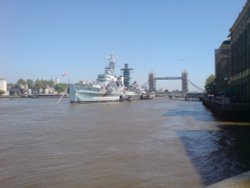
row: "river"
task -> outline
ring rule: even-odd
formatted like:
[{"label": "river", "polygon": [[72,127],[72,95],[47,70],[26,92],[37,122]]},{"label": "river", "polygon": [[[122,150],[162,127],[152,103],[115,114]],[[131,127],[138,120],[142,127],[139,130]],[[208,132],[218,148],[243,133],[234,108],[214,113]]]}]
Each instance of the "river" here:
[{"label": "river", "polygon": [[157,98],[152,100],[110,103],[71,104],[65,98],[60,104],[56,104],[57,99],[0,99],[0,188],[115,188],[164,188],[168,187],[175,188],[200,188],[241,173],[250,170],[250,164],[249,160],[250,154],[250,123],[240,122],[228,122],[217,119],[199,102],[190,102],[171,100],[164,98]]}]

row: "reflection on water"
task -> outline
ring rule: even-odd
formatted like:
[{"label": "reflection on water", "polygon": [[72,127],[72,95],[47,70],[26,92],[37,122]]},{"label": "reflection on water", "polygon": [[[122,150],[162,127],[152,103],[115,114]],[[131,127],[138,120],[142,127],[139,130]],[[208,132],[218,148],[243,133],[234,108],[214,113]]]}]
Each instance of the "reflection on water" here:
[{"label": "reflection on water", "polygon": [[250,127],[235,125],[233,126],[220,126],[220,130],[216,131],[208,131],[204,130],[196,131],[178,131],[177,133],[180,137],[185,146],[187,152],[195,166],[197,170],[201,175],[205,184],[209,185],[225,179],[239,174],[246,171],[250,171],[250,141],[249,137],[250,133]]}]

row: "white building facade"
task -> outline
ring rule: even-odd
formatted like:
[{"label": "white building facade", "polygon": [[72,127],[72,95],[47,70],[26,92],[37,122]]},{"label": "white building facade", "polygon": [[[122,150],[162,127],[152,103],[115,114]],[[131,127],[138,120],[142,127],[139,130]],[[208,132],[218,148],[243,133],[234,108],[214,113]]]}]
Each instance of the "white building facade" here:
[{"label": "white building facade", "polygon": [[3,96],[4,95],[8,95],[7,86],[7,81],[5,79],[1,78],[0,79],[0,90],[3,90],[4,92]]}]

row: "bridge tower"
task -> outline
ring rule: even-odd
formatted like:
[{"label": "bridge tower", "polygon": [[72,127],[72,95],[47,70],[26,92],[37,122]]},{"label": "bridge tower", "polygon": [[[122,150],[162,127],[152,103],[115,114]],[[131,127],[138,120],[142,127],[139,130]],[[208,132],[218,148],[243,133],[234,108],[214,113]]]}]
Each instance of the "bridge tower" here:
[{"label": "bridge tower", "polygon": [[155,76],[153,72],[152,71],[149,75],[148,79],[149,91],[151,92],[156,91],[156,81]]},{"label": "bridge tower", "polygon": [[185,94],[188,92],[188,73],[184,70],[182,73],[182,78],[181,76],[182,84],[182,93]]},{"label": "bridge tower", "polygon": [[128,64],[125,64],[124,68],[121,69],[121,71],[123,71],[124,82],[124,86],[128,88],[130,85],[130,78],[131,80],[130,75],[130,71],[134,70],[132,69],[134,68],[130,68],[129,69]]}]

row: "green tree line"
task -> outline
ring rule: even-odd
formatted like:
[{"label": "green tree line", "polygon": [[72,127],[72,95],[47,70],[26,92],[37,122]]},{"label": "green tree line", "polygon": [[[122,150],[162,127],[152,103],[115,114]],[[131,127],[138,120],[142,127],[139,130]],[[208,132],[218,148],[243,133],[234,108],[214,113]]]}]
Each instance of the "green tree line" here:
[{"label": "green tree line", "polygon": [[23,80],[25,79],[20,79],[14,84],[9,84],[11,89],[30,89],[34,90],[45,89],[49,87],[51,88],[55,88],[53,89],[58,92],[62,92],[66,90],[68,86],[68,84],[62,83],[56,83],[52,80],[48,80],[38,79],[34,81],[31,79]]}]

